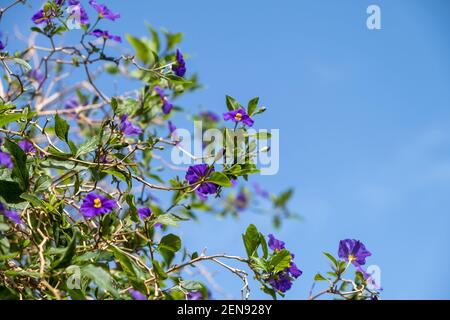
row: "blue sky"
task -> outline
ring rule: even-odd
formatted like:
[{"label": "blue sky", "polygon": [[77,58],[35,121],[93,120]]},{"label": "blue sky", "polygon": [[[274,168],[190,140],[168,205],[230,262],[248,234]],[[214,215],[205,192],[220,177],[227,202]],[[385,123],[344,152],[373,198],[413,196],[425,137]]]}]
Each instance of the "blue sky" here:
[{"label": "blue sky", "polygon": [[[123,15],[117,22],[108,24],[112,31],[123,36],[125,31],[137,35],[148,35],[144,22],[186,34],[180,49],[189,54],[188,67],[198,73],[205,88],[184,98],[181,104],[193,112],[200,107],[219,112],[224,110],[224,94],[230,94],[242,102],[258,95],[269,110],[257,120],[257,128],[279,128],[281,141],[280,170],[277,175],[255,178],[276,193],[292,185],[296,189],[291,207],[304,217],[304,221],[289,221],[276,233],[296,255],[297,264],[305,272],[286,296],[290,299],[303,299],[307,297],[315,272],[328,270],[322,250],[336,253],[339,239],[354,238],[362,240],[373,254],[367,263],[379,265],[382,272],[383,299],[450,299],[449,211],[450,207],[450,37],[450,5],[446,0],[347,1],[255,1],[187,1],[175,0],[167,2],[136,1],[108,1],[109,6]],[[243,253],[240,235],[248,223],[256,223],[265,234],[273,231],[269,219],[249,213],[237,221],[230,218],[221,221],[207,216],[200,222],[190,222],[179,229],[187,245],[199,249],[206,245],[209,252]],[[366,29],[366,7],[375,3],[381,7],[382,30]],[[214,276],[221,287],[238,297],[240,282],[223,271]],[[34,8],[5,17],[0,27],[12,34],[12,26],[28,20]],[[252,298],[266,298],[253,283]]]}]

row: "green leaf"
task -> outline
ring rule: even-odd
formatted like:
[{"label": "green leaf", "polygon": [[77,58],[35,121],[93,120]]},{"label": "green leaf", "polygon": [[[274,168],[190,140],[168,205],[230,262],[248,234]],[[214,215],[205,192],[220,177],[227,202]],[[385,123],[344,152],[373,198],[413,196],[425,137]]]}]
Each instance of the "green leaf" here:
[{"label": "green leaf", "polygon": [[7,125],[9,123],[19,120],[24,117],[24,115],[20,113],[20,114],[15,113],[13,114],[2,114],[0,117],[0,127]]},{"label": "green leaf", "polygon": [[251,257],[254,255],[258,256],[257,255],[257,249],[260,244],[260,234],[255,225],[251,224],[250,224],[246,230],[246,232],[242,235],[245,248],[248,256]]},{"label": "green leaf", "polygon": [[293,191],[292,189],[288,189],[275,198],[274,203],[275,207],[279,207],[281,208],[285,206],[288,200],[292,197]]},{"label": "green leaf", "polygon": [[70,127],[66,120],[62,118],[57,114],[55,116],[55,133],[61,140],[66,142],[67,144],[68,142],[68,135]]},{"label": "green leaf", "polygon": [[154,49],[154,51],[159,52],[160,46],[160,42],[159,37],[157,32],[151,25],[147,24],[147,27],[150,32],[152,36],[152,40]]},{"label": "green leaf", "polygon": [[169,226],[178,226],[178,222],[188,220],[172,214],[168,213],[169,214],[163,214],[158,216],[154,221],[155,224],[158,223]]},{"label": "green leaf", "polygon": [[292,259],[292,257],[289,251],[285,249],[282,249],[274,254],[271,259],[269,263],[272,268],[273,268],[273,272],[276,273],[281,271],[289,267]]},{"label": "green leaf", "polygon": [[52,264],[52,269],[68,267],[71,263],[72,259],[76,252],[77,236],[77,232],[76,229],[71,240],[69,244],[65,250],[64,253],[60,259],[54,262],[53,266]]},{"label": "green leaf", "polygon": [[10,181],[0,180],[0,196],[8,203],[16,203],[23,202],[23,199],[19,197],[21,195],[23,191],[20,186],[17,182]]},{"label": "green leaf", "polygon": [[36,207],[40,207],[45,209],[47,207],[47,203],[45,202],[35,194],[29,194],[25,193],[20,195],[20,197],[25,200],[32,204],[32,205]]},{"label": "green leaf", "polygon": [[11,156],[13,164],[14,164],[12,172],[12,176],[19,184],[23,191],[28,190],[29,184],[29,174],[28,169],[26,165],[26,155],[22,149],[14,142],[10,140],[5,140],[4,144]]},{"label": "green leaf", "polygon": [[338,262],[331,254],[327,252],[323,252],[323,253],[333,264],[337,269],[338,266]]},{"label": "green leaf", "polygon": [[317,273],[314,278],[315,281],[325,281],[328,280],[319,273]]},{"label": "green leaf", "polygon": [[181,33],[174,33],[165,32],[166,40],[166,44],[167,50],[169,50],[173,49],[176,45],[182,41],[183,34]]},{"label": "green leaf", "polygon": [[266,272],[268,272],[267,267],[266,260],[265,260],[261,258],[255,257],[251,257],[252,267],[252,268],[256,268],[260,270],[265,273]]},{"label": "green leaf", "polygon": [[116,98],[114,97],[111,98],[111,103],[110,103],[112,108],[115,114],[116,113],[117,113],[118,106],[118,102]]},{"label": "green leaf", "polygon": [[38,193],[42,191],[48,190],[52,182],[52,180],[49,176],[45,175],[40,175],[35,182],[34,191]]},{"label": "green leaf", "polygon": [[226,104],[229,111],[234,110],[239,108],[239,103],[232,97],[228,95],[226,95]]},{"label": "green leaf", "polygon": [[255,134],[251,135],[251,137],[253,137],[259,140],[265,140],[270,139],[272,135],[271,134],[271,133],[263,131],[262,131],[260,132],[259,132]]},{"label": "green leaf", "polygon": [[266,259],[268,255],[268,246],[265,237],[262,233],[259,233],[259,238],[261,245],[263,253],[263,258]]},{"label": "green leaf", "polygon": [[129,207],[129,208],[131,215],[132,220],[136,222],[139,221],[139,217],[137,209],[135,203],[134,199],[134,195],[131,194],[127,194],[125,198],[126,201]]},{"label": "green leaf", "polygon": [[173,234],[168,234],[162,238],[159,244],[159,248],[167,250],[172,252],[176,252],[180,250],[181,248],[181,243],[182,245],[181,239],[177,236]]},{"label": "green leaf", "polygon": [[256,109],[259,101],[259,97],[254,97],[256,98],[251,99],[248,104],[247,111],[248,115],[251,116]]},{"label": "green leaf", "polygon": [[145,276],[145,275],[141,269],[135,261],[133,260],[121,250],[116,247],[112,246],[110,247],[113,252],[115,258],[120,264],[120,265],[125,272],[129,278],[129,279],[133,281],[136,279],[140,279]]},{"label": "green leaf", "polygon": [[132,45],[136,52],[137,58],[146,64],[148,63],[149,57],[149,49],[145,43],[141,40],[127,33],[126,38],[131,45]]},{"label": "green leaf", "polygon": [[100,288],[108,292],[116,298],[119,298],[119,294],[117,290],[113,287],[113,279],[109,273],[102,268],[91,264],[89,264],[83,267],[82,267],[81,271],[82,275],[86,276],[91,280]]},{"label": "green leaf", "polygon": [[99,142],[99,140],[97,136],[94,136],[79,146],[77,151],[76,152],[75,157],[79,157],[80,156],[96,150]]},{"label": "green leaf", "polygon": [[212,172],[210,176],[207,180],[209,182],[211,182],[224,187],[228,187],[232,185],[230,180],[226,175],[221,172]]},{"label": "green leaf", "polygon": [[203,287],[203,286],[200,281],[184,280],[182,281],[180,281],[179,285],[183,288],[188,291],[200,291]]},{"label": "green leaf", "polygon": [[18,58],[14,58],[11,60],[23,67],[25,71],[26,72],[30,71],[32,68],[25,60]]},{"label": "green leaf", "polygon": [[167,279],[168,277],[168,275],[166,274],[161,266],[158,261],[154,260],[152,262],[154,268],[153,268],[156,273],[159,277],[163,279]]},{"label": "green leaf", "polygon": [[4,111],[3,112],[7,110],[14,109],[16,108],[16,105],[10,102],[6,102],[6,103],[2,101],[0,101],[0,111]]},{"label": "green leaf", "polygon": [[165,77],[171,81],[172,83],[177,84],[190,84],[191,82],[182,77],[176,76],[178,75],[171,74],[167,74]]}]

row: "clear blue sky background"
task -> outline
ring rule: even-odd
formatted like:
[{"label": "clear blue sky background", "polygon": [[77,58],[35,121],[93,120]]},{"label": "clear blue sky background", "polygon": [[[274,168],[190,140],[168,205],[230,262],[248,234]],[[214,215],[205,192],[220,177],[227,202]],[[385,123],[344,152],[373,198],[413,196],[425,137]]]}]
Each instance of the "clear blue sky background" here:
[{"label": "clear blue sky background", "polygon": [[[269,110],[256,122],[258,128],[279,128],[281,136],[281,163],[278,175],[256,178],[274,192],[293,185],[296,190],[291,206],[306,219],[302,222],[288,221],[277,234],[296,255],[296,261],[304,273],[287,295],[289,299],[306,298],[316,271],[327,271],[327,262],[321,251],[337,252],[338,240],[351,237],[362,240],[373,254],[367,263],[379,265],[382,272],[383,299],[450,299],[450,254],[449,250],[450,202],[450,3],[444,0],[420,1],[416,0],[276,1],[235,0],[219,1],[107,1],[110,7],[123,15],[117,22],[107,24],[112,32],[122,35],[126,32],[146,36],[145,20],[156,26],[186,33],[181,51],[189,53],[188,68],[199,72],[204,89],[183,99],[183,106],[194,111],[200,106],[219,112],[224,110],[224,94],[228,93],[243,101],[259,95]],[[255,222],[265,234],[273,231],[269,219],[249,213],[237,221],[230,218],[220,221],[210,216],[198,223],[188,223],[179,230],[188,246],[200,249],[206,244],[209,252],[243,253],[240,235],[248,223]],[[370,31],[366,28],[366,7],[371,4],[380,5],[382,13],[382,30]],[[2,21],[2,30],[10,30],[14,24],[27,25],[32,12],[41,3],[37,0],[33,10],[23,9]],[[240,281],[223,271],[215,275],[218,283],[227,291],[239,296]],[[253,283],[252,298],[266,298]]]}]

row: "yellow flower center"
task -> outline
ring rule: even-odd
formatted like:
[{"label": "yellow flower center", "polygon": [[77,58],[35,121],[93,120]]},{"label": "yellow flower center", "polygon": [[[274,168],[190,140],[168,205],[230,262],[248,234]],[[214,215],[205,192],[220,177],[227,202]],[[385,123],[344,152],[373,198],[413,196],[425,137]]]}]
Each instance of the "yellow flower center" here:
[{"label": "yellow flower center", "polygon": [[99,198],[95,198],[97,199],[94,199],[94,207],[97,208],[101,208],[102,206],[101,200]]},{"label": "yellow flower center", "polygon": [[355,260],[356,260],[355,256],[350,254],[348,257],[349,262],[351,262]]},{"label": "yellow flower center", "polygon": [[242,114],[238,112],[238,114],[237,112],[234,118],[236,119],[234,120],[241,121],[242,119]]}]

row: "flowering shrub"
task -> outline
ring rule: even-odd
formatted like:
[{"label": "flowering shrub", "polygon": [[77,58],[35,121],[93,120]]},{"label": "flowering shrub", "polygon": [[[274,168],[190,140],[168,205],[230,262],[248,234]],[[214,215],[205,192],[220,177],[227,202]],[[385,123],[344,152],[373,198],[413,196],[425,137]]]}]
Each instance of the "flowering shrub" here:
[{"label": "flowering shrub", "polygon": [[[183,246],[182,239],[171,229],[187,220],[200,217],[201,211],[234,216],[251,209],[256,200],[269,207],[275,227],[279,227],[284,219],[296,216],[287,207],[293,191],[289,189],[275,196],[257,184],[247,185],[246,181],[259,170],[252,157],[260,151],[253,145],[229,144],[199,160],[181,147],[173,114],[184,112],[176,102],[180,96],[199,88],[197,77],[190,69],[185,56],[177,47],[183,36],[179,33],[159,33],[149,26],[151,38],[126,37],[135,52],[120,54],[116,43],[122,42],[122,35],[115,35],[102,28],[102,20],[120,21],[120,14],[93,0],[87,4],[77,0],[53,0],[47,2],[30,18],[34,24],[32,30],[43,44],[36,44],[34,35],[23,50],[9,53],[5,33],[0,40],[0,57],[3,74],[0,93],[0,299],[207,299],[212,296],[206,284],[190,279],[183,271],[205,260],[218,265],[243,280],[242,299],[250,298],[249,271],[260,284],[262,290],[274,298],[282,296],[302,274],[301,268],[308,263],[287,249],[283,241],[262,234],[251,224],[242,235],[247,256],[199,253]],[[348,299],[377,298],[378,292],[367,288],[371,277],[362,267],[370,253],[359,240],[342,240],[338,252],[341,261],[326,253],[333,264],[327,278],[318,274],[314,280],[329,282],[329,287],[312,298],[328,293]],[[252,99],[246,107],[230,96],[226,96],[227,111],[220,117],[209,110],[192,115],[192,119],[202,120],[207,128],[216,128],[228,139],[233,139],[231,133],[241,129],[248,138],[248,128],[257,124],[257,118],[267,109],[259,106],[258,98]],[[102,74],[136,84],[138,89],[109,96],[96,81]],[[166,148],[179,150],[198,162],[185,168],[177,167],[163,158]],[[63,33],[80,32],[80,38],[77,44],[55,45]],[[8,10],[17,10],[24,1],[14,1],[1,10],[0,19]],[[217,164],[225,151],[241,155],[228,162]],[[352,263],[355,268],[355,280],[348,280],[342,277]],[[33,60],[39,62],[32,68],[29,62]]]}]

